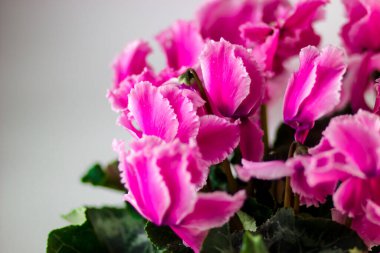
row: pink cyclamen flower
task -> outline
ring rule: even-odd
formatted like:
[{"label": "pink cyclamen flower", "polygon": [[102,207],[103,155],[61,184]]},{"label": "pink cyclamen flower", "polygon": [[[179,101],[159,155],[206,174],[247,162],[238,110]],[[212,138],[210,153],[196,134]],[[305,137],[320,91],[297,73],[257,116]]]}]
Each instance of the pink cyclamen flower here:
[{"label": "pink cyclamen flower", "polygon": [[346,166],[342,169],[333,168],[324,172],[317,180],[321,181],[334,176],[342,182],[338,188],[334,195],[334,202],[336,209],[350,217],[354,217],[364,213],[363,207],[367,205],[369,200],[380,206],[380,193],[378,187],[380,183],[380,119],[377,115],[359,109],[359,112],[353,116],[342,116],[334,118],[323,133],[325,141],[331,146],[331,149],[343,154],[346,159]]},{"label": "pink cyclamen flower", "polygon": [[321,8],[329,1],[325,0],[305,0],[297,2],[296,6],[292,6],[288,3],[278,1],[277,5],[272,6],[271,12],[274,20],[268,22],[264,19],[256,21],[252,20],[240,26],[241,36],[247,47],[253,48],[256,57],[259,62],[264,64],[264,69],[269,72],[279,73],[283,69],[282,64],[286,59],[299,53],[300,49],[309,45],[318,45],[320,41],[320,36],[315,33],[312,25],[320,16]]},{"label": "pink cyclamen flower", "polygon": [[347,15],[349,21],[342,27],[341,34],[346,47],[350,53],[360,53],[365,51],[380,52],[380,36],[378,32],[378,25],[380,22],[380,2],[375,0],[343,0]]},{"label": "pink cyclamen flower", "polygon": [[169,28],[165,30],[156,36],[156,38],[165,53],[167,61],[167,66],[172,69],[177,70],[184,67],[192,67],[197,64],[199,55],[202,49],[204,43],[202,38],[198,30],[193,22],[183,21],[177,21]]},{"label": "pink cyclamen flower", "polygon": [[[378,231],[380,231],[380,193],[379,189],[380,181],[380,116],[359,109],[359,112],[353,116],[343,116],[334,118],[324,133],[325,142],[328,142],[331,148],[344,155],[346,159],[346,167],[333,168],[325,171],[314,180],[320,181],[335,177],[335,180],[339,180],[341,183],[333,196],[334,204],[337,212],[341,215],[352,218],[352,224],[351,228],[358,232],[369,247],[380,244],[380,237]],[[338,217],[333,215],[334,220],[339,221]]]},{"label": "pink cyclamen flower", "polygon": [[159,137],[164,140],[169,142],[177,138],[183,142],[188,143],[192,140],[196,140],[205,161],[214,164],[223,161],[233,150],[239,142],[239,126],[215,115],[211,115],[197,116],[197,106],[202,106],[204,102],[199,104],[199,95],[194,91],[186,89],[181,89],[177,86],[168,84],[157,87],[148,82],[140,82],[135,85],[128,95],[128,106],[126,110],[122,111],[118,122],[123,126],[136,138],[141,138],[145,135],[151,135]]},{"label": "pink cyclamen flower", "polygon": [[[212,41],[207,42],[200,56],[200,62],[205,89],[214,114],[228,118],[235,119],[241,118],[240,135],[241,133],[241,149],[244,156],[253,160],[257,160],[262,157],[263,148],[261,140],[262,132],[255,117],[255,113],[261,106],[265,88],[261,70],[252,56],[251,51],[240,46],[234,45],[222,39],[218,42]],[[255,150],[251,149],[252,146],[256,146]]]},{"label": "pink cyclamen flower", "polygon": [[230,1],[220,0],[207,0],[200,8],[197,13],[197,19],[203,38],[208,38],[214,40],[219,40],[222,38],[232,43],[238,44],[242,44],[243,41],[240,37],[238,27],[243,24],[249,21],[256,20],[259,12],[257,9],[257,5],[254,1],[248,0],[234,0]]},{"label": "pink cyclamen flower", "polygon": [[285,123],[296,130],[295,140],[303,144],[309,131],[314,125],[315,120],[331,112],[338,104],[340,100],[340,92],[342,84],[342,79],[346,69],[344,53],[342,50],[331,46],[325,48],[320,51],[314,47],[310,46],[301,50],[300,55],[300,64],[299,69],[290,79],[286,91],[284,101],[283,115]]},{"label": "pink cyclamen flower", "polygon": [[192,248],[195,252],[199,252],[209,229],[222,226],[241,208],[245,199],[245,192],[241,191],[232,196],[224,192],[202,193],[197,193],[197,174],[205,169],[197,162],[201,161],[200,155],[195,145],[181,143],[178,139],[168,143],[156,137],[147,136],[131,144],[131,151],[126,153],[123,142],[114,142],[114,148],[119,154],[121,176],[128,192],[125,196],[125,200],[131,203],[141,215],[150,221],[158,225],[168,225],[183,240],[184,244]]},{"label": "pink cyclamen flower", "polygon": [[[380,193],[379,189],[380,179],[380,116],[360,109],[356,115],[334,117],[324,132],[320,144],[309,150],[310,156],[297,156],[285,162],[279,161],[256,163],[243,160],[243,167],[237,167],[238,176],[244,180],[254,177],[261,179],[275,179],[287,176],[291,176],[291,185],[294,192],[300,195],[302,203],[307,205],[321,203],[327,195],[333,195],[334,206],[338,212],[355,220],[352,226],[370,246],[380,244],[380,238],[375,234],[367,232],[374,231],[380,226]],[[364,225],[369,226],[366,233]]]},{"label": "pink cyclamen flower", "polygon": [[156,75],[147,62],[147,56],[151,53],[151,49],[147,42],[140,40],[135,41],[127,45],[123,52],[117,57],[113,65],[114,71],[114,82],[113,87],[107,93],[107,97],[115,111],[123,111],[127,106],[129,93],[136,83],[144,81],[148,81],[154,85],[159,86],[173,78],[177,78],[182,73],[186,67],[196,67],[198,58],[203,46],[203,40],[196,27],[193,22],[177,21],[173,25],[156,36],[157,41],[159,42],[167,58],[167,66]]}]

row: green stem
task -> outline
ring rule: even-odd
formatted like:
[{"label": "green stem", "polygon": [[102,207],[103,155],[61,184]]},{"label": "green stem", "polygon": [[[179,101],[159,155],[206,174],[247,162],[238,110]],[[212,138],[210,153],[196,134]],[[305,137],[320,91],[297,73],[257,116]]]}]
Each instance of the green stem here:
[{"label": "green stem", "polygon": [[292,192],[290,184],[290,177],[286,177],[285,186],[284,204],[285,209],[286,208],[290,208],[291,206],[291,196]]},{"label": "green stem", "polygon": [[264,133],[263,137],[264,147],[264,153],[267,154],[268,154],[269,150],[269,142],[268,131],[267,114],[267,109],[266,105],[263,104],[261,107],[260,114],[260,118],[261,128],[262,128]]},{"label": "green stem", "polygon": [[212,109],[208,100],[208,97],[201,80],[200,79],[198,75],[194,69],[190,68],[189,67],[188,71],[192,76],[194,79],[201,96],[204,100],[206,102],[205,105],[206,110],[208,114],[213,114],[212,111]]},{"label": "green stem", "polygon": [[[292,206],[291,202],[292,194],[292,190],[290,184],[290,177],[286,177],[285,186],[284,204],[285,209],[286,208],[290,208]],[[290,147],[289,149],[288,158],[294,157],[293,156],[296,150],[298,144],[297,142],[293,142]]]},{"label": "green stem", "polygon": [[300,203],[299,195],[297,194],[295,194],[294,197],[294,202],[293,207],[295,214],[298,214],[299,213]]},{"label": "green stem", "polygon": [[229,159],[225,159],[220,165],[220,167],[225,174],[227,178],[228,187],[230,192],[233,193],[237,192],[238,189],[237,184],[232,174],[230,164],[228,160]]}]

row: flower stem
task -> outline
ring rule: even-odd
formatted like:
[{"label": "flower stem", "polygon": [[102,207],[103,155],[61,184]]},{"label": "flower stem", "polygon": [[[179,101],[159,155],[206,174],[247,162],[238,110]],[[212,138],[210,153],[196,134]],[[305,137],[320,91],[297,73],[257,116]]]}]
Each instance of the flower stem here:
[{"label": "flower stem", "polygon": [[[290,184],[290,177],[286,177],[285,186],[284,204],[285,209],[286,208],[290,208],[292,205],[291,206],[292,190]],[[293,142],[290,147],[289,149],[288,158],[294,157],[293,156],[296,150],[298,144],[297,142]]]},{"label": "flower stem", "polygon": [[290,184],[290,177],[286,177],[285,186],[284,204],[285,209],[286,208],[290,208],[291,206],[291,196],[292,192]]},{"label": "flower stem", "polygon": [[194,79],[200,94],[203,99],[206,103],[205,104],[205,108],[208,114],[213,114],[211,106],[208,100],[207,94],[204,88],[203,84],[195,70],[191,68],[190,68],[187,70]]},{"label": "flower stem", "polygon": [[268,154],[269,150],[269,142],[268,131],[267,114],[267,108],[265,104],[264,103],[261,107],[260,112],[260,118],[261,128],[262,128],[264,133],[263,137],[264,147],[264,153],[267,154]]},{"label": "flower stem", "polygon": [[227,178],[228,187],[230,192],[233,193],[235,193],[238,189],[237,184],[232,174],[230,164],[228,160],[229,159],[225,159],[220,165],[220,167],[225,174]]},{"label": "flower stem", "polygon": [[295,214],[298,214],[299,213],[300,203],[299,195],[298,194],[294,194],[294,200],[293,207]]}]

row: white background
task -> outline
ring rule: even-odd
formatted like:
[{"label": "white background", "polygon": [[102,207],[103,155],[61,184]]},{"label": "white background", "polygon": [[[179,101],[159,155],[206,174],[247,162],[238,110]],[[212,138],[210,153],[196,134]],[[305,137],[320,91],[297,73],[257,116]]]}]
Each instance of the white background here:
[{"label": "white background", "polygon": [[[137,38],[143,38],[152,41],[153,36],[178,18],[189,19],[201,0],[144,0],[0,0],[0,253],[29,252],[34,253],[44,252],[48,231],[66,224],[59,216],[81,205],[121,204],[122,198],[121,194],[80,184],[80,177],[94,161],[106,162],[116,157],[110,147],[113,137],[128,139],[127,133],[115,125],[116,117],[105,98],[106,89],[111,86],[112,74],[110,64],[118,52],[130,41]],[[324,34],[323,44],[331,43],[339,46],[338,30],[343,21],[343,12],[337,0],[330,0],[334,2],[328,7],[327,20],[316,27]],[[162,67],[165,61],[161,53],[156,50],[150,59],[155,67]],[[153,43],[154,50],[159,47]]]}]

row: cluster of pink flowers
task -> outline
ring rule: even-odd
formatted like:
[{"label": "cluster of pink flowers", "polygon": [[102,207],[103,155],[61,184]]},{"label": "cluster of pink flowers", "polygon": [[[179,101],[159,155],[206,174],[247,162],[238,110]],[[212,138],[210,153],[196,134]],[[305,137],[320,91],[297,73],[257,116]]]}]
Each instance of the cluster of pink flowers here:
[{"label": "cluster of pink flowers", "polygon": [[[375,81],[380,75],[380,37],[377,32],[380,21],[380,2],[373,0],[344,0],[348,21],[342,29],[342,36],[349,60],[347,69],[345,50],[330,46],[318,50],[320,37],[314,30],[313,23],[323,18],[323,8],[329,0],[300,0],[293,6],[286,0],[208,0],[200,7],[194,20],[177,22],[155,37],[166,55],[167,66],[157,74],[146,59],[152,50],[147,42],[140,40],[130,43],[114,62],[114,83],[107,95],[113,109],[119,113],[118,123],[135,137],[127,152],[123,141],[114,141],[114,149],[119,155],[119,166],[123,182],[128,192],[125,197],[143,217],[158,225],[168,225],[194,252],[199,252],[209,229],[223,225],[241,208],[247,195],[242,189],[233,195],[222,192],[206,192],[201,190],[206,184],[210,166],[226,161],[235,149],[239,148],[243,157],[242,166],[235,166],[238,177],[246,182],[252,177],[268,180],[290,177],[293,192],[299,195],[302,205],[316,205],[325,202],[327,196],[332,195],[335,207],[333,216],[336,221],[344,222],[346,216],[352,220],[352,228],[371,246],[380,244],[380,208],[380,119],[378,115],[380,104],[379,88]],[[298,55],[300,64],[298,69],[289,79],[284,97],[283,121],[294,129],[297,143],[304,143],[316,120],[350,103],[356,114],[334,117],[325,131],[319,145],[308,150],[308,155],[298,155],[285,161],[262,162],[264,149],[261,109],[273,98],[269,84],[285,71],[284,64],[288,59]],[[364,100],[368,88],[378,97],[371,109]],[[191,83],[184,84],[179,77],[191,68]]]}]

